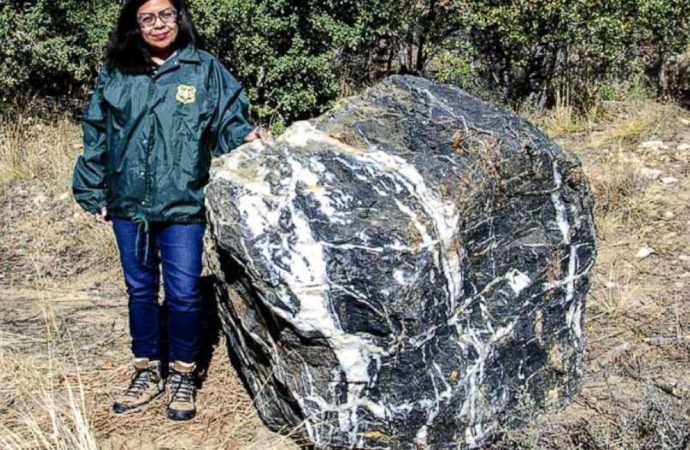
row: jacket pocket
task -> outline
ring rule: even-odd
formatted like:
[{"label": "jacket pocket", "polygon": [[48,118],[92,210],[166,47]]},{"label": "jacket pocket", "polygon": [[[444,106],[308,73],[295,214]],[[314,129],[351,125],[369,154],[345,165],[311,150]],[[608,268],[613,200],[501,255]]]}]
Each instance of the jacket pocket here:
[{"label": "jacket pocket", "polygon": [[177,101],[172,114],[172,123],[173,133],[172,140],[177,157],[174,158],[173,165],[191,176],[203,175],[203,167],[207,165],[203,149],[204,125],[207,121],[208,113],[208,101],[203,92],[191,104]]},{"label": "jacket pocket", "polygon": [[175,108],[172,115],[172,124],[174,133],[173,142],[177,145],[183,146],[198,142],[201,138],[202,134],[202,125],[203,117],[201,109],[204,105],[195,105],[178,103]]}]

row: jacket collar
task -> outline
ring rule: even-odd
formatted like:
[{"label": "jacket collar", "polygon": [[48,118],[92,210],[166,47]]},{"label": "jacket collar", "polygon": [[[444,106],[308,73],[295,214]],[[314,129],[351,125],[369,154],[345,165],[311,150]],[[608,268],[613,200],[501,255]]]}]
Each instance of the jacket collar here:
[{"label": "jacket collar", "polygon": [[176,51],[176,53],[166,60],[153,74],[153,78],[158,78],[165,73],[173,71],[179,68],[180,62],[197,64],[201,62],[200,56],[198,50],[191,44]]},{"label": "jacket collar", "polygon": [[180,62],[198,63],[202,62],[200,58],[199,53],[196,47],[190,44],[180,49],[177,57]]}]

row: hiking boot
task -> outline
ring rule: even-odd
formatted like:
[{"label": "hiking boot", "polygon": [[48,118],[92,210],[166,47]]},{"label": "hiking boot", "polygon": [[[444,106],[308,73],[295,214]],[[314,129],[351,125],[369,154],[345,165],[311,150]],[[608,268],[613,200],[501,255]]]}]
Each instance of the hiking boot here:
[{"label": "hiking boot", "polygon": [[135,358],[134,361],[135,372],[132,377],[130,384],[123,395],[117,397],[113,405],[113,411],[118,414],[128,412],[148,403],[160,395],[164,392],[164,381],[161,376],[161,366],[160,361],[151,361],[147,358]]},{"label": "hiking boot", "polygon": [[168,394],[169,402],[167,410],[167,417],[173,420],[190,420],[196,415],[195,400],[196,388],[195,363],[187,363],[180,361],[176,361],[170,364],[170,373],[168,381]]}]

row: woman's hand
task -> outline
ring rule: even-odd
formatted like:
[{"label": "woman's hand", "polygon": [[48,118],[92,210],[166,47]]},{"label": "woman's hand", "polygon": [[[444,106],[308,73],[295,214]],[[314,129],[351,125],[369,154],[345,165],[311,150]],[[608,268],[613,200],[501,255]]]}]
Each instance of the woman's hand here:
[{"label": "woman's hand", "polygon": [[111,222],[107,215],[107,209],[104,205],[104,207],[102,207],[100,212],[95,214],[96,219],[100,222],[104,224],[110,224]]},{"label": "woman's hand", "polygon": [[268,142],[272,142],[273,140],[271,133],[263,126],[256,126],[246,137],[244,142],[251,142],[259,138],[263,140]]}]

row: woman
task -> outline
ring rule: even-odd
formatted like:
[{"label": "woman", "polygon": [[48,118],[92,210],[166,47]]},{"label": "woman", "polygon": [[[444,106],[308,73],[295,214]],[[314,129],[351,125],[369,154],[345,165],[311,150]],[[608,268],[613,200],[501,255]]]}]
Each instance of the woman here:
[{"label": "woman", "polygon": [[[169,361],[167,416],[175,420],[188,420],[195,415],[195,371],[199,342],[201,253],[205,222],[203,188],[208,181],[211,156],[227,153],[242,143],[269,136],[265,130],[248,123],[247,100],[242,88],[218,60],[195,47],[196,33],[183,0],[127,0],[124,5],[110,40],[105,62],[82,120],[84,137],[84,153],[77,160],[73,176],[73,194],[79,204],[103,223],[112,223],[127,288],[134,371],[130,384],[112,407],[116,413],[132,411],[162,394],[166,384],[161,371],[161,361]],[[167,317],[169,355],[161,354],[160,339],[161,317]],[[159,284],[159,262],[162,268],[167,314],[161,314],[158,298]]]}]

